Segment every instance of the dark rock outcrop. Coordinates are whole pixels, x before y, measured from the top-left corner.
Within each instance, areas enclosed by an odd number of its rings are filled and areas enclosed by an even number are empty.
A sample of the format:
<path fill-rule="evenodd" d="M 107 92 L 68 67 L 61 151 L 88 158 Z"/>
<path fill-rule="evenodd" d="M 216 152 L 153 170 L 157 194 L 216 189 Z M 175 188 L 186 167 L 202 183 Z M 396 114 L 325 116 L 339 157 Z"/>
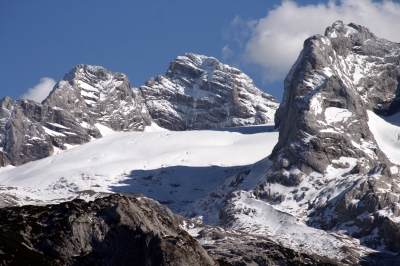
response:
<path fill-rule="evenodd" d="M 76 200 L 57 205 L 39 206 L 29 206 L 0 209 L 0 235 L 2 240 L 0 244 L 0 263 L 8 265 L 23 265 L 39 263 L 46 265 L 218 265 L 216 261 L 208 254 L 196 240 L 166 217 L 162 215 L 132 196 L 111 195 L 91 202 Z"/>
<path fill-rule="evenodd" d="M 268 238 L 230 229 L 198 224 L 173 213 L 165 206 L 142 195 L 127 195 L 123 196 L 114 194 L 91 202 L 76 200 L 55 205 L 14 207 L 0 209 L 0 265 L 7 265 L 125 265 L 337 265 L 331 259 L 320 256 L 310 255 L 286 248 Z M 198 231 L 197 241 L 180 228 L 179 225 Z M 215 260 L 207 252 L 214 256 Z"/>

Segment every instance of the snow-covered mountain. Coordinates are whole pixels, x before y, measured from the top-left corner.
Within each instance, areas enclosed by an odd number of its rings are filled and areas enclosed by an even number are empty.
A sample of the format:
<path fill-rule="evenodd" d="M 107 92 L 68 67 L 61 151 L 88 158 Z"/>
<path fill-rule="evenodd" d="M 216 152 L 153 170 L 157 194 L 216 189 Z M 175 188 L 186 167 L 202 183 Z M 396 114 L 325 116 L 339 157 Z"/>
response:
<path fill-rule="evenodd" d="M 0 121 L 0 166 L 12 165 L 16 166 L 45 157 L 69 147 L 82 144 L 102 136 L 99 130 L 105 127 L 118 131 L 142 131 L 145 127 L 154 123 L 171 130 L 186 130 L 272 123 L 273 117 L 279 104 L 275 98 L 257 89 L 250 78 L 239 70 L 219 62 L 215 58 L 186 53 L 172 62 L 166 77 L 159 76 L 156 80 L 151 78 L 140 88 L 132 88 L 126 75 L 119 73 L 113 73 L 102 67 L 86 65 L 78 65 L 68 72 L 55 86 L 50 94 L 41 104 L 26 100 L 14 101 L 7 97 L 1 100 Z"/>
<path fill-rule="evenodd" d="M 400 252 L 400 229 L 399 206 L 400 180 L 397 160 L 390 161 L 379 141 L 387 139 L 395 140 L 389 146 L 395 146 L 397 141 L 389 132 L 382 132 L 378 127 L 376 114 L 391 115 L 398 110 L 398 94 L 400 71 L 400 45 L 377 37 L 364 27 L 354 24 L 344 25 L 340 20 L 327 29 L 324 36 L 316 35 L 305 41 L 303 50 L 285 80 L 285 89 L 282 103 L 276 114 L 275 121 L 279 131 L 279 140 L 269 158 L 273 161 L 273 165 L 266 175 L 266 181 L 259 186 L 260 196 L 271 202 L 278 202 L 279 210 L 298 216 L 305 216 L 308 224 L 315 227 L 331 230 L 345 230 L 348 234 L 361 239 L 362 243 L 374 248 Z M 378 131 L 381 136 L 374 136 Z M 398 153 L 394 158 L 400 158 Z"/>
<path fill-rule="evenodd" d="M 86 65 L 78 65 L 68 72 L 61 81 L 58 82 L 50 94 L 43 102 L 43 104 L 56 107 L 68 111 L 78 119 L 81 124 L 87 127 L 91 127 L 98 123 L 108 127 L 116 131 L 142 131 L 144 127 L 151 124 L 151 118 L 147 110 L 141 93 L 136 89 L 132 89 L 127 76 L 121 73 L 113 73 L 102 67 Z"/>
<path fill-rule="evenodd" d="M 242 72 L 236 68 L 221 63 L 213 57 L 209 57 L 188 53 L 176 58 L 170 65 L 165 77 L 160 75 L 156 79 L 151 78 L 140 88 L 151 116 L 158 125 L 171 130 L 201 129 L 250 125 L 265 124 L 273 122 L 275 112 L 279 105 L 277 100 L 272 96 L 267 94 L 256 88 L 252 80 Z"/>
<path fill-rule="evenodd" d="M 316 257 L 321 256 L 337 264 L 357 264 L 363 260 L 371 262 L 382 251 L 385 257 L 393 256 L 397 264 L 400 250 L 400 155 L 399 144 L 400 124 L 398 94 L 400 75 L 400 45 L 377 37 L 364 27 L 338 21 L 326 29 L 325 36 L 315 35 L 305 41 L 303 50 L 285 80 L 283 101 L 275 115 L 275 131 L 269 126 L 234 127 L 210 130 L 174 131 L 168 130 L 208 128 L 214 126 L 230 126 L 262 123 L 260 118 L 269 116 L 276 103 L 261 103 L 262 99 L 274 102 L 256 91 L 244 74 L 207 57 L 189 54 L 179 57 L 172 63 L 165 77 L 150 79 L 141 88 L 144 105 L 151 118 L 162 126 L 143 124 L 144 132 L 114 132 L 101 125 L 109 125 L 96 120 L 92 122 L 106 136 L 50 157 L 14 168 L 0 168 L 1 202 L 6 205 L 55 203 L 75 198 L 94 199 L 108 193 L 141 193 L 160 202 L 193 222 L 224 229 L 213 229 L 207 233 L 187 220 L 180 225 L 205 245 L 226 245 L 228 239 L 240 243 L 235 247 L 243 252 L 243 243 L 265 237 L 289 249 Z M 254 250 L 263 250 L 265 246 L 259 245 Z M 216 112 L 211 119 L 208 112 Z M 232 113 L 232 107 L 240 111 Z"/>

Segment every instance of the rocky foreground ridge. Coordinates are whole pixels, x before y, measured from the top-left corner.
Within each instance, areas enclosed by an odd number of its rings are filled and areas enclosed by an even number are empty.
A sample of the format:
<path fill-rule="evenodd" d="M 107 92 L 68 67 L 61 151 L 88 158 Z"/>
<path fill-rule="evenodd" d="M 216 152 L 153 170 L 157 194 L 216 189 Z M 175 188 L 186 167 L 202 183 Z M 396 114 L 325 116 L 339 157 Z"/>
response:
<path fill-rule="evenodd" d="M 0 102 L 0 166 L 12 165 L 16 166 L 52 155 L 58 149 L 66 149 L 71 145 L 79 145 L 102 136 L 99 130 L 99 125 L 108 127 L 116 131 L 142 131 L 153 122 L 169 130 L 180 130 L 203 129 L 272 123 L 275 111 L 278 107 L 278 102 L 274 97 L 263 92 L 255 87 L 252 80 L 240 70 L 218 62 L 215 58 L 192 54 L 185 54 L 172 61 L 165 77 L 150 78 L 140 89 L 132 88 L 126 75 L 119 73 L 113 73 L 102 67 L 86 65 L 78 65 L 68 72 L 55 86 L 51 93 L 41 104 L 28 100 L 13 100 L 6 96 Z"/>
<path fill-rule="evenodd" d="M 52 206 L 26 206 L 22 208 L 11 208 L 1 209 L 0 232 L 1 237 L 0 250 L 0 262 L 4 265 L 126 265 L 219 265 L 186 231 L 181 229 L 169 219 L 155 211 L 147 205 L 142 203 L 136 197 L 124 197 L 117 195 L 113 195 L 87 203 L 82 200 L 76 200 Z"/>
<path fill-rule="evenodd" d="M 293 251 L 265 238 L 249 235 L 241 232 L 196 224 L 172 213 L 169 209 L 155 201 L 140 195 L 123 195 L 115 194 L 89 202 L 75 200 L 56 205 L 15 207 L 0 209 L 0 264 L 5 265 L 157 265 L 243 265 L 249 264 L 257 265 L 331 265 L 329 259 Z M 192 228 L 198 227 L 199 234 L 196 240 L 179 227 L 183 224 Z M 205 243 L 203 248 L 198 241 Z"/>

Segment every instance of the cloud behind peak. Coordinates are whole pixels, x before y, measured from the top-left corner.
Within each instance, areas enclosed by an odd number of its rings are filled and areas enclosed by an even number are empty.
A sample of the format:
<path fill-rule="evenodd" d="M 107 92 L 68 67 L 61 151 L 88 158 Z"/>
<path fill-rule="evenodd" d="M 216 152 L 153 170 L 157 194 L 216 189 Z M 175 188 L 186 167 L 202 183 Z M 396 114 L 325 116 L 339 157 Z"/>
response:
<path fill-rule="evenodd" d="M 21 99 L 28 99 L 33 100 L 40 103 L 41 102 L 47 97 L 53 88 L 56 83 L 57 82 L 53 79 L 48 77 L 44 77 L 40 79 L 40 83 L 29 89 L 27 92 L 20 96 Z"/>
<path fill-rule="evenodd" d="M 271 81 L 279 80 L 284 78 L 297 58 L 302 48 L 305 39 L 316 34 L 323 34 L 326 28 L 337 20 L 341 20 L 346 24 L 352 22 L 369 28 L 376 36 L 393 41 L 400 42 L 400 32 L 397 25 L 400 25 L 400 4 L 392 1 L 386 1 L 378 2 L 370 0 L 350 0 L 332 1 L 315 5 L 301 5 L 291 0 L 284 0 L 281 4 L 274 9 L 269 11 L 266 17 L 247 24 L 250 38 L 246 40 L 244 49 L 242 52 L 242 60 L 246 63 L 253 63 L 262 67 L 264 80 Z"/>

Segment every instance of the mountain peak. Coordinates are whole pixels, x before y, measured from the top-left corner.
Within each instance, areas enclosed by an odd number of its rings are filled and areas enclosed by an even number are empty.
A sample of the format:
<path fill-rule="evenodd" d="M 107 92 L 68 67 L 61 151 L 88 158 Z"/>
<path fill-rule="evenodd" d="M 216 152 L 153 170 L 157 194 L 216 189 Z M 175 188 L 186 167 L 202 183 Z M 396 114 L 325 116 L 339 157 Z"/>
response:
<path fill-rule="evenodd" d="M 356 39 L 359 43 L 371 38 L 373 39 L 377 39 L 377 37 L 372 33 L 371 33 L 369 29 L 360 25 L 354 24 L 356 23 L 351 23 L 347 25 L 342 22 L 344 21 L 339 20 L 335 22 L 334 22 L 331 27 L 327 27 L 327 28 L 324 35 L 327 37 L 334 38 L 346 37 L 344 38 Z"/>
<path fill-rule="evenodd" d="M 102 67 L 80 64 L 73 68 L 66 74 L 62 80 L 58 82 L 52 92 L 42 103 L 71 111 L 80 121 L 92 126 L 97 123 L 107 126 L 117 131 L 138 130 L 143 130 L 145 126 L 150 125 L 150 119 L 143 105 L 143 99 L 137 91 L 132 90 L 129 79 L 123 74 L 118 72 L 114 73 Z"/>
<path fill-rule="evenodd" d="M 251 79 L 242 72 L 211 57 L 189 53 L 179 56 L 172 61 L 165 75 L 150 79 L 138 89 L 131 88 L 125 75 L 86 65 L 78 65 L 60 82 L 42 105 L 28 101 L 11 101 L 1 112 L 0 123 L 0 163 L 21 162 L 23 152 L 37 153 L 44 150 L 48 156 L 54 145 L 84 142 L 98 130 L 99 123 L 117 130 L 140 131 L 151 122 L 173 131 L 270 123 L 274 115 L 279 134 L 269 131 L 270 127 L 237 128 L 228 132 L 210 131 L 119 134 L 95 141 L 65 153 L 0 174 L 8 192 L 3 194 L 6 204 L 14 204 L 17 198 L 22 202 L 57 201 L 75 197 L 94 198 L 107 191 L 145 194 L 168 205 L 171 209 L 197 221 L 275 238 L 288 247 L 301 252 L 306 251 L 318 256 L 324 256 L 343 264 L 356 264 L 377 250 L 400 253 L 400 206 L 399 127 L 389 124 L 379 115 L 390 116 L 400 111 L 400 45 L 375 36 L 367 28 L 351 23 L 347 25 L 337 20 L 326 31 L 324 36 L 316 35 L 305 40 L 303 50 L 285 79 L 283 100 L 279 108 L 277 100 L 255 87 Z M 213 245 L 219 245 L 224 235 L 212 235 Z M 207 235 L 190 226 L 193 235 Z M 33 190 L 29 180 L 33 175 L 35 180 Z M 238 134 L 246 131 L 257 134 Z M 392 120 L 399 124 L 397 115 Z M 71 162 L 76 168 L 70 169 Z"/>
<path fill-rule="evenodd" d="M 252 80 L 240 70 L 221 63 L 216 58 L 188 53 L 172 61 L 166 73 L 165 77 L 159 76 L 155 79 L 149 79 L 144 86 L 140 87 L 150 113 L 155 122 L 161 126 L 173 130 L 183 130 L 239 126 L 272 123 L 274 114 L 279 102 L 272 96 L 256 88 Z"/>
<path fill-rule="evenodd" d="M 367 28 L 353 24 L 345 25 L 339 20 L 326 30 L 325 36 L 316 35 L 306 40 L 302 52 L 286 78 L 282 104 L 277 111 L 275 119 L 279 128 L 279 140 L 270 157 L 275 162 L 267 175 L 267 181 L 262 189 L 267 191 L 271 201 L 279 198 L 280 193 L 273 194 L 279 189 L 274 183 L 293 188 L 294 194 L 290 199 L 281 199 L 282 205 L 292 206 L 290 202 L 307 209 L 314 216 L 309 223 L 319 227 L 327 228 L 347 222 L 359 228 L 366 228 L 370 218 L 353 219 L 362 213 L 367 212 L 369 217 L 378 217 L 377 209 L 392 209 L 397 203 L 397 199 L 384 201 L 388 196 L 383 191 L 389 187 L 393 190 L 400 191 L 398 169 L 380 148 L 373 133 L 369 119 L 376 114 L 392 115 L 400 109 L 400 101 L 398 96 L 400 65 L 400 45 L 374 36 Z M 374 224 L 361 234 L 365 237 L 373 230 L 377 230 L 388 246 L 392 245 L 392 240 L 386 238 L 384 231 L 379 225 Z M 354 206 L 349 206 L 349 200 L 356 198 L 360 202 Z M 397 217 L 397 212 L 388 211 L 388 217 Z M 307 199 L 311 192 L 314 196 L 308 202 Z M 284 211 L 292 212 L 284 207 Z M 400 252 L 396 247 L 395 252 Z"/>

